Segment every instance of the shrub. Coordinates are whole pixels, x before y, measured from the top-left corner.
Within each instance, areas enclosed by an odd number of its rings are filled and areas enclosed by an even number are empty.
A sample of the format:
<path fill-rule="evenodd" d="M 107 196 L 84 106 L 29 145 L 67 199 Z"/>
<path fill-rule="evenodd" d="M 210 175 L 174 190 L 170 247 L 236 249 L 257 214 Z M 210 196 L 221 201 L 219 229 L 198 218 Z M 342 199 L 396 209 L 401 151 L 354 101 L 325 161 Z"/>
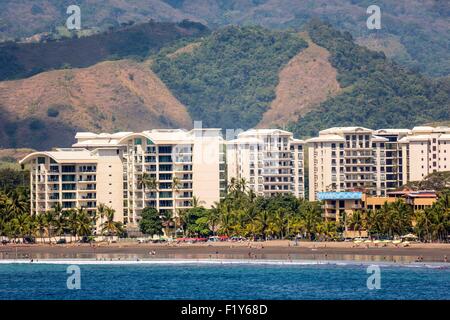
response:
<path fill-rule="evenodd" d="M 50 117 L 55 118 L 59 116 L 59 109 L 58 111 L 56 107 L 50 107 L 47 109 L 47 113 L 48 117 Z"/>

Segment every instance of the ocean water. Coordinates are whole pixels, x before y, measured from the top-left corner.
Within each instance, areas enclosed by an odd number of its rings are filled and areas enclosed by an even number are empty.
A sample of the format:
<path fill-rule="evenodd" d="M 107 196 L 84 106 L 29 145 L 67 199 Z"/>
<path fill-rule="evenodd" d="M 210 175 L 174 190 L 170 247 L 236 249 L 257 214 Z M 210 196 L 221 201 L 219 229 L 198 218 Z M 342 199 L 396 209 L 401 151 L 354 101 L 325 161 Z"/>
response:
<path fill-rule="evenodd" d="M 406 265 L 400 266 L 388 264 L 380 265 L 380 289 L 368 290 L 367 279 L 371 274 L 366 273 L 368 265 L 341 263 L 300 262 L 284 263 L 273 261 L 250 263 L 243 261 L 172 261 L 130 262 L 69 261 L 55 260 L 30 263 L 15 263 L 0 260 L 0 299 L 139 299 L 244 299 L 412 299 L 450 299 L 450 268 L 440 265 Z M 66 272 L 69 265 L 77 265 L 80 269 L 80 289 L 71 290 L 67 289 L 67 280 L 71 275 Z"/>

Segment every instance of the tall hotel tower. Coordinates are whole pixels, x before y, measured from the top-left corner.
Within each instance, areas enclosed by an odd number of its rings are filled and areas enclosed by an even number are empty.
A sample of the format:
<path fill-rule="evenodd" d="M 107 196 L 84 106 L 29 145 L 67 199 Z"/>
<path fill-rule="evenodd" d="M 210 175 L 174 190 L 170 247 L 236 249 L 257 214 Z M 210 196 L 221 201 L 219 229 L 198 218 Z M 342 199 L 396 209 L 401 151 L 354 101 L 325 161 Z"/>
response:
<path fill-rule="evenodd" d="M 250 188 L 258 195 L 272 196 L 284 193 L 291 193 L 298 197 L 304 197 L 305 193 L 304 186 L 304 154 L 303 150 L 304 142 L 301 140 L 294 139 L 292 133 L 286 131 L 275 129 L 252 129 L 239 134 L 237 138 L 228 142 L 227 153 L 228 179 L 239 179 L 244 178 L 248 183 Z"/>
<path fill-rule="evenodd" d="M 419 181 L 429 174 L 438 171 L 450 171 L 450 128 L 444 127 L 416 127 L 411 130 L 405 129 L 389 129 L 373 130 L 361 127 L 337 127 L 320 131 L 319 136 L 306 141 L 309 148 L 309 200 L 317 200 L 317 192 L 332 191 L 362 191 L 375 196 L 385 196 L 388 191 L 394 190 L 411 181 Z"/>
<path fill-rule="evenodd" d="M 151 130 L 138 133 L 124 132 L 109 134 L 78 133 L 76 137 L 77 141 L 71 149 L 59 149 L 49 152 L 36 152 L 25 157 L 20 163 L 30 164 L 31 176 L 31 193 L 32 211 L 37 213 L 49 210 L 58 202 L 65 209 L 82 207 L 88 210 L 95 210 L 100 203 L 110 206 L 116 211 L 116 220 L 135 226 L 143 208 L 150 206 L 162 211 L 169 211 L 176 214 L 178 209 L 191 208 L 194 195 L 206 208 L 214 204 L 225 191 L 226 185 L 224 144 L 220 134 L 220 129 L 195 129 L 188 131 L 178 130 Z"/>

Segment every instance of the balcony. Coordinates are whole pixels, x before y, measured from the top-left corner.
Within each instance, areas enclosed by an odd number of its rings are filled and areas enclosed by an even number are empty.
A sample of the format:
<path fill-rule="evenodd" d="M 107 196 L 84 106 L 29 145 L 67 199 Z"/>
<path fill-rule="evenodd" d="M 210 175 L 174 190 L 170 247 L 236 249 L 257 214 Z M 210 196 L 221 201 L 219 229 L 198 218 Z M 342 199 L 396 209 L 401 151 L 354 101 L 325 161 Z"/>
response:
<path fill-rule="evenodd" d="M 65 182 L 75 182 L 76 178 L 75 175 L 63 175 L 62 177 L 62 181 Z"/>
<path fill-rule="evenodd" d="M 82 195 L 81 194 L 80 199 L 96 199 L 96 194 L 88 194 L 84 195 Z"/>
<path fill-rule="evenodd" d="M 94 176 L 80 176 L 78 180 L 78 182 L 92 182 L 96 181 L 96 177 Z"/>

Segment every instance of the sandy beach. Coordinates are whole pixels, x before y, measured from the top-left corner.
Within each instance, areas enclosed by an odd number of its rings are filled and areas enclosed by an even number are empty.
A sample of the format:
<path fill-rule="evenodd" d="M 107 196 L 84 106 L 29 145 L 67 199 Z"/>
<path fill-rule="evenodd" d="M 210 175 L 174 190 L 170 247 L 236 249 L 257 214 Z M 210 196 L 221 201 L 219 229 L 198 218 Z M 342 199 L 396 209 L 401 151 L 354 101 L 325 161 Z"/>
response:
<path fill-rule="evenodd" d="M 365 243 L 355 244 L 351 242 L 297 242 L 277 240 L 262 242 L 239 242 L 235 243 L 227 242 L 182 244 L 138 244 L 134 242 L 122 242 L 112 244 L 100 243 L 94 245 L 84 244 L 49 245 L 42 244 L 24 245 L 11 244 L 0 246 L 0 259 L 118 259 L 122 260 L 137 259 L 262 259 L 285 260 L 341 260 L 364 261 L 413 262 L 419 261 L 428 262 L 446 262 L 445 257 L 450 258 L 450 244 L 433 244 L 411 243 L 408 247 L 398 246 L 389 243 L 385 246 Z"/>

